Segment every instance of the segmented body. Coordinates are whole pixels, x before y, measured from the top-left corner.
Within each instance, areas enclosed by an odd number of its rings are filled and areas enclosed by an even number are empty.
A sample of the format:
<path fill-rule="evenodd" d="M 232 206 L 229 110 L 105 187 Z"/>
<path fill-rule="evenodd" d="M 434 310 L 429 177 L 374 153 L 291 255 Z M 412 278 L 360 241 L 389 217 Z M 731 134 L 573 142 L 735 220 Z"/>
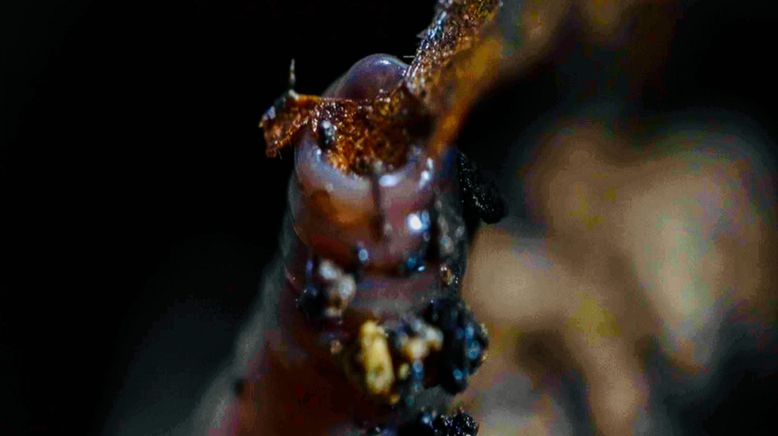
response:
<path fill-rule="evenodd" d="M 303 96 L 289 90 L 265 113 L 260 124 L 265 132 L 270 157 L 289 145 L 295 145 L 295 171 L 289 186 L 289 207 L 281 240 L 281 259 L 273 265 L 263 287 L 261 307 L 240 342 L 235 360 L 205 400 L 196 427 L 210 434 L 352 434 L 369 431 L 378 434 L 418 434 L 422 427 L 430 431 L 478 431 L 467 415 L 442 415 L 450 397 L 466 388 L 468 379 L 483 360 L 488 342 L 485 331 L 458 295 L 465 264 L 468 232 L 462 214 L 462 204 L 491 223 L 505 213 L 497 196 L 476 175 L 474 167 L 451 145 L 452 113 L 461 118 L 472 101 L 459 96 L 471 78 L 486 78 L 487 70 L 469 70 L 475 54 L 485 61 L 498 60 L 502 52 L 478 43 L 494 20 L 500 1 L 440 1 L 433 21 L 411 66 L 389 70 L 389 79 L 372 77 L 383 58 L 367 59 L 358 64 L 323 97 Z M 358 75 L 366 67 L 367 76 Z"/>

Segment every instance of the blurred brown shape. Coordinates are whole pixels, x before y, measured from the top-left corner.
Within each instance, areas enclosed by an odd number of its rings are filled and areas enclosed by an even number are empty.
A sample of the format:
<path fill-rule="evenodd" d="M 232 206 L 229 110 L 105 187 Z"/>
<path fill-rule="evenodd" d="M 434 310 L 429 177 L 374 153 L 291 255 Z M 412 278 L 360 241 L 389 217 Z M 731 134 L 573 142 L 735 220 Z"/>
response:
<path fill-rule="evenodd" d="M 529 356 L 517 354 L 517 347 L 534 333 L 543 332 L 560 340 L 555 353 L 563 355 L 565 370 L 576 369 L 583 374 L 593 418 L 601 434 L 632 434 L 640 424 L 640 417 L 646 413 L 649 390 L 643 369 L 646 341 L 655 338 L 662 352 L 689 377 L 709 370 L 717 358 L 719 333 L 730 318 L 751 326 L 756 335 L 765 334 L 774 320 L 776 300 L 773 291 L 776 258 L 775 201 L 760 202 L 748 188 L 754 180 L 771 179 L 753 161 L 754 146 L 736 134 L 705 126 L 695 130 L 672 128 L 665 135 L 643 139 L 621 135 L 603 125 L 584 120 L 553 122 L 542 141 L 537 158 L 519 173 L 532 213 L 547 227 L 543 237 L 527 237 L 518 229 L 486 228 L 476 238 L 465 284 L 466 297 L 490 328 L 500 325 L 491 363 L 483 372 L 528 371 L 541 391 L 551 374 L 547 367 L 533 373 Z M 486 378 L 477 378 L 481 389 L 491 389 Z M 493 356 L 510 356 L 507 361 Z"/>

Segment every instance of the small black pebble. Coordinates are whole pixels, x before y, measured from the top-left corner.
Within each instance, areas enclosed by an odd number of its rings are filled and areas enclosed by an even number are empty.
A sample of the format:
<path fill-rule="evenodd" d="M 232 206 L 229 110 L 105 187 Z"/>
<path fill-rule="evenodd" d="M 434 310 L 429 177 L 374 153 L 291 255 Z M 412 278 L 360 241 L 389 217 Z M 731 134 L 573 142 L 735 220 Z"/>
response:
<path fill-rule="evenodd" d="M 438 414 L 436 411 L 424 410 L 412 422 L 400 428 L 398 434 L 400 436 L 475 436 L 478 432 L 478 425 L 472 417 L 466 413 L 460 410 L 456 414 L 450 415 Z"/>
<path fill-rule="evenodd" d="M 482 326 L 476 322 L 472 313 L 459 297 L 447 297 L 435 300 L 430 304 L 424 314 L 426 321 L 440 329 L 444 336 L 443 348 L 438 364 L 439 384 L 452 395 L 461 392 L 467 387 L 469 378 L 480 365 L 488 344 L 488 338 Z"/>
<path fill-rule="evenodd" d="M 239 378 L 233 382 L 233 392 L 235 396 L 241 396 L 244 391 L 246 385 L 246 381 L 241 378 Z"/>
<path fill-rule="evenodd" d="M 474 418 L 468 414 L 460 410 L 454 417 L 453 422 L 453 427 L 457 433 L 454 434 L 464 436 L 467 435 L 476 435 L 478 431 L 478 425 Z"/>
<path fill-rule="evenodd" d="M 309 320 L 319 320 L 322 316 L 325 302 L 323 293 L 316 287 L 312 285 L 308 285 L 304 290 L 302 294 L 297 298 L 296 302 L 297 306 Z"/>

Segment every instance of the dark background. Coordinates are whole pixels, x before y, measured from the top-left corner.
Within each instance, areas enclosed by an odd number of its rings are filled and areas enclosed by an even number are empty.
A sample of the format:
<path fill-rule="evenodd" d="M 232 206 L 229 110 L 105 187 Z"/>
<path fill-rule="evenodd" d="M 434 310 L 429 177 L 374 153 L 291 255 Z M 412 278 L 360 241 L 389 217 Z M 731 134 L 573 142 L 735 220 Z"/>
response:
<path fill-rule="evenodd" d="M 298 92 L 317 93 L 363 55 L 378 52 L 412 56 L 419 32 L 430 22 L 433 1 L 337 1 L 225 0 L 155 1 L 49 0 L 41 2 L 4 2 L 0 8 L 2 56 L 0 204 L 5 252 L 0 309 L 0 434 L 99 433 L 112 410 L 132 408 L 145 402 L 162 413 L 184 416 L 187 410 L 166 410 L 169 397 L 194 398 L 198 384 L 174 381 L 205 378 L 228 352 L 239 323 L 254 298 L 264 265 L 275 251 L 291 160 L 267 160 L 257 123 L 263 111 L 285 89 L 289 60 L 296 58 Z M 778 12 L 770 1 L 708 1 L 694 5 L 682 17 L 660 93 L 653 93 L 640 109 L 649 112 L 713 105 L 745 113 L 766 129 L 767 136 L 776 142 L 777 67 L 769 65 L 778 35 Z M 549 63 L 542 63 L 512 84 L 510 92 L 525 102 L 518 108 L 492 94 L 480 107 L 463 134 L 464 147 L 469 148 L 484 128 L 508 124 L 519 129 L 553 106 L 565 87 Z M 756 419 L 775 410 L 774 402 L 746 408 L 750 400 L 772 398 L 764 379 L 746 380 L 694 420 L 718 427 L 731 420 Z M 488 164 L 505 151 L 496 146 L 480 157 Z"/>

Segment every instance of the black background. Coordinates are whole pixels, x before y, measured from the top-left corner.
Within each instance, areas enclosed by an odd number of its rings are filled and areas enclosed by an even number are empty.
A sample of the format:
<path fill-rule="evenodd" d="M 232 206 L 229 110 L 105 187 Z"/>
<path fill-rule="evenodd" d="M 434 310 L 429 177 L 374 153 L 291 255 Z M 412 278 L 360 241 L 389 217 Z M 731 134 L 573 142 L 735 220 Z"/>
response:
<path fill-rule="evenodd" d="M 289 60 L 296 57 L 298 91 L 316 94 L 359 58 L 372 52 L 413 55 L 419 32 L 430 22 L 433 1 L 303 1 L 259 0 L 121 1 L 49 0 L 42 2 L 5 2 L 0 8 L 2 44 L 2 188 L 3 244 L 9 260 L 4 262 L 0 360 L 0 433 L 60 434 L 68 429 L 80 433 L 97 433 L 121 396 L 164 398 L 166 391 L 146 392 L 129 382 L 153 374 L 161 378 L 190 375 L 140 370 L 136 367 L 195 367 L 206 373 L 228 352 L 238 324 L 253 299 L 263 266 L 275 251 L 291 160 L 267 160 L 257 123 L 262 112 L 285 89 Z M 768 1 L 715 1 L 698 3 L 683 16 L 661 92 L 644 102 L 650 112 L 712 104 L 748 114 L 776 141 L 777 68 L 769 64 L 778 35 L 776 8 Z M 507 121 L 518 128 L 555 104 L 561 88 L 549 64 L 532 69 L 512 90 L 526 102 L 507 111 L 496 96 L 483 104 L 465 131 L 465 148 L 484 123 Z M 189 342 L 168 347 L 152 340 L 178 326 L 192 324 Z M 742 418 L 742 402 L 729 399 L 708 422 Z M 743 398 L 760 394 L 765 384 L 758 379 L 744 388 Z M 775 411 L 774 402 L 756 411 Z"/>

